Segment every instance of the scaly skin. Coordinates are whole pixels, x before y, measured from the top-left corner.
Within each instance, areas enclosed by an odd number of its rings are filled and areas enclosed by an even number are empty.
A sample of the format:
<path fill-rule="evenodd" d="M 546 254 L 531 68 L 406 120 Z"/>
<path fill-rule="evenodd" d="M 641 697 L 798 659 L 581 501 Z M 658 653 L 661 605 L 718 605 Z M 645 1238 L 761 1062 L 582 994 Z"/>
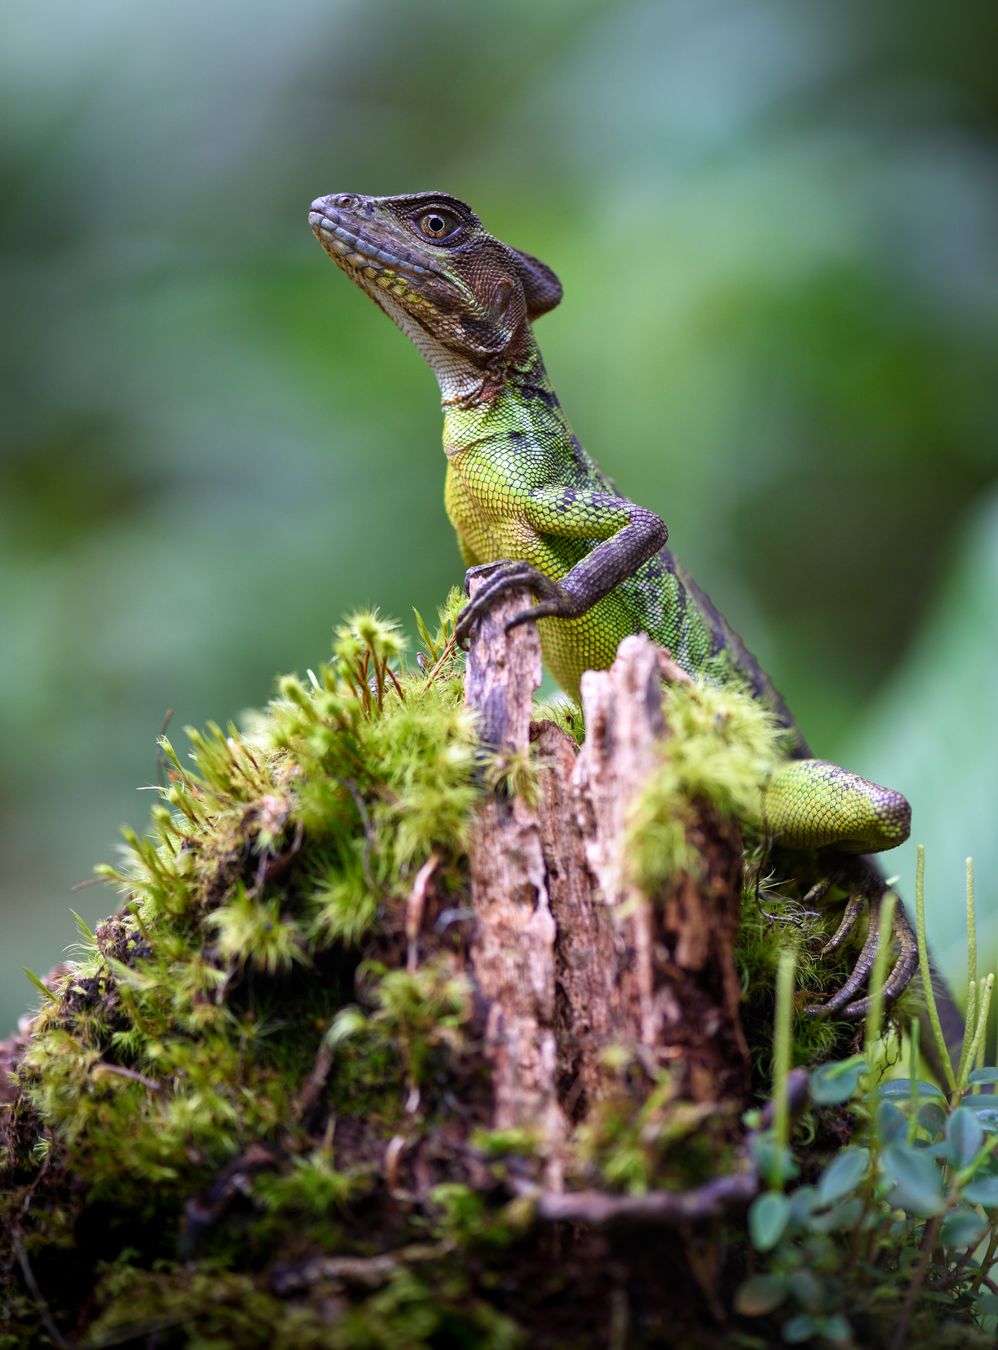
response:
<path fill-rule="evenodd" d="M 446 504 L 466 565 L 488 576 L 459 619 L 458 636 L 465 641 L 477 620 L 504 590 L 526 586 L 538 600 L 512 622 L 537 621 L 545 662 L 565 691 L 577 698 L 582 671 L 609 667 L 623 636 L 645 631 L 693 676 L 741 684 L 772 710 L 786 733 L 788 761 L 773 774 L 763 794 L 766 830 L 787 847 L 829 849 L 828 875 L 847 881 L 852 897 L 828 950 L 840 946 L 864 907 L 871 912 L 868 938 L 850 979 L 820 1011 L 862 1016 L 869 1001 L 858 997 L 876 953 L 876 915 L 886 887 L 874 863 L 858 856 L 894 847 L 909 835 L 910 809 L 904 796 L 813 757 L 784 702 L 745 645 L 666 547 L 667 529 L 659 517 L 624 498 L 581 447 L 562 411 L 533 336 L 532 321 L 559 303 L 562 287 L 549 267 L 490 236 L 467 205 L 441 192 L 393 197 L 330 195 L 312 202 L 309 218 L 313 231 L 333 261 L 398 324 L 432 366 L 441 387 L 447 462 Z M 906 987 L 917 961 L 913 932 L 899 904 L 894 921 L 900 952 L 884 990 L 890 1000 Z"/>

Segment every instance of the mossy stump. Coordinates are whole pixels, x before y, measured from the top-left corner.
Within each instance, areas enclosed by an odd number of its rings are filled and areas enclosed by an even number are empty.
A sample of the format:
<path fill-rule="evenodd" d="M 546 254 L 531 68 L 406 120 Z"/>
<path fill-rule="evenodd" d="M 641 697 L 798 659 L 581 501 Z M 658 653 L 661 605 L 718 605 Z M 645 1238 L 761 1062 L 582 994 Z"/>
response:
<path fill-rule="evenodd" d="M 394 628 L 367 617 L 339 630 L 335 660 L 307 683 L 289 679 L 255 726 L 194 736 L 194 774 L 164 745 L 169 772 L 151 839 L 132 836 L 121 910 L 85 937 L 82 960 L 52 972 L 46 1004 L 2 1049 L 12 1080 L 0 1115 L 3 1179 L 0 1344 L 199 1346 L 719 1346 L 732 1343 L 731 1291 L 744 1272 L 744 1210 L 759 1188 L 741 1119 L 769 1044 L 749 1046 L 735 945 L 743 896 L 743 848 L 730 785 L 682 773 L 683 719 L 703 696 L 647 638 L 627 639 L 612 669 L 584 677 L 585 742 L 549 718 L 532 719 L 541 655 L 530 625 L 505 633 L 504 618 L 524 602 L 515 596 L 481 627 L 462 683 L 452 640 L 453 602 L 419 672 L 397 672 Z M 728 715 L 712 704 L 697 714 L 711 737 Z M 734 718 L 758 716 L 736 696 Z"/>

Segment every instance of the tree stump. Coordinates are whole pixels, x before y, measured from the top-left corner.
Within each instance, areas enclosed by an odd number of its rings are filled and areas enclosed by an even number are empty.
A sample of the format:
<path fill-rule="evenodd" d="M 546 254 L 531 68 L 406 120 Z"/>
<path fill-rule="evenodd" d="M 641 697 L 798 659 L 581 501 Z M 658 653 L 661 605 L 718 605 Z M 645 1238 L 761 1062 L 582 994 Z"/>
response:
<path fill-rule="evenodd" d="M 670 1068 L 678 1100 L 708 1105 L 733 1125 L 746 1102 L 748 1051 L 739 1021 L 740 990 L 733 952 L 740 911 L 742 856 L 739 832 L 703 805 L 694 827 L 698 875 L 679 874 L 658 894 L 643 894 L 630 878 L 624 847 L 629 807 L 668 748 L 668 724 L 663 712 L 663 681 L 689 678 L 646 636 L 627 638 L 610 671 L 585 673 L 581 690 L 587 735 L 581 749 L 551 721 L 531 725 L 532 700 L 541 675 L 539 640 L 531 624 L 505 632 L 505 622 L 531 601 L 517 592 L 493 608 L 469 654 L 465 700 L 478 716 L 483 743 L 502 756 L 526 758 L 532 745 L 539 763 L 536 793 L 511 796 L 497 790 L 479 807 L 470 859 L 471 896 L 478 929 L 469 954 L 469 973 L 488 1005 L 486 1051 L 492 1068 L 495 1125 L 529 1127 L 540 1134 L 548 1186 L 560 1188 L 565 1134 L 615 1087 L 614 1048 L 636 1057 L 649 1075 Z"/>
<path fill-rule="evenodd" d="M 531 597 L 511 594 L 478 628 L 468 659 L 463 698 L 478 727 L 477 751 L 457 702 L 459 674 L 434 687 L 447 652 L 427 676 L 390 670 L 392 631 L 374 620 L 342 637 L 335 663 L 305 682 L 283 681 L 263 741 L 217 730 L 194 741 L 198 777 L 171 758 L 173 782 L 154 822 L 160 843 L 135 838 L 124 909 L 96 929 L 87 963 L 53 972 L 50 1002 L 0 1053 L 15 1082 L 0 1110 L 0 1290 L 10 1327 L 23 1343 L 187 1345 L 189 1334 L 219 1346 L 723 1346 L 730 1325 L 729 1296 L 744 1270 L 725 1244 L 760 1185 L 741 1122 L 750 1086 L 733 949 L 743 885 L 740 831 L 703 800 L 682 803 L 689 865 L 647 885 L 628 855 L 634 805 L 671 755 L 667 689 L 688 679 L 647 637 L 627 638 L 609 671 L 587 673 L 581 689 L 587 735 L 581 747 L 552 720 L 531 721 L 542 664 L 534 626 L 504 627 Z M 471 822 L 441 812 L 396 863 L 413 734 L 439 766 L 442 793 L 465 794 Z M 421 811 L 435 786 L 418 770 Z"/>

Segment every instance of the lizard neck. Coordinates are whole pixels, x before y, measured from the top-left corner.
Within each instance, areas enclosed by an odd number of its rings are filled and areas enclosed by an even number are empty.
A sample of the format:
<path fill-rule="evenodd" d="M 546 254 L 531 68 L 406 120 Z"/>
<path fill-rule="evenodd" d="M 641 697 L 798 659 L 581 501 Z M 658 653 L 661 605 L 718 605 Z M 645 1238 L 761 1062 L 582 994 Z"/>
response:
<path fill-rule="evenodd" d="M 531 335 L 513 357 L 504 355 L 482 366 L 463 363 L 460 369 L 450 363 L 433 364 L 441 388 L 445 452 L 451 456 L 482 440 L 517 432 L 528 433 L 544 425 L 548 438 L 556 427 L 570 438 L 571 434 L 536 343 Z"/>

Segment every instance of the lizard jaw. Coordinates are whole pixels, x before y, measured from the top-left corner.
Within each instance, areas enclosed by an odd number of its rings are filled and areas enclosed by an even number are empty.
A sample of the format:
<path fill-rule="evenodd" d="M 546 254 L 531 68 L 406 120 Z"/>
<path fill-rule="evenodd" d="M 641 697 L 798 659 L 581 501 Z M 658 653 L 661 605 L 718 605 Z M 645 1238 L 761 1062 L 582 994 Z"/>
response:
<path fill-rule="evenodd" d="M 401 247 L 392 240 L 365 233 L 359 226 L 355 214 L 336 207 L 330 196 L 314 200 L 309 210 L 309 224 L 320 243 L 338 265 L 346 265 L 343 270 L 362 271 L 369 276 L 387 272 L 412 278 L 433 276 L 446 280 L 436 268 L 429 267 L 418 261 L 409 250 Z"/>

